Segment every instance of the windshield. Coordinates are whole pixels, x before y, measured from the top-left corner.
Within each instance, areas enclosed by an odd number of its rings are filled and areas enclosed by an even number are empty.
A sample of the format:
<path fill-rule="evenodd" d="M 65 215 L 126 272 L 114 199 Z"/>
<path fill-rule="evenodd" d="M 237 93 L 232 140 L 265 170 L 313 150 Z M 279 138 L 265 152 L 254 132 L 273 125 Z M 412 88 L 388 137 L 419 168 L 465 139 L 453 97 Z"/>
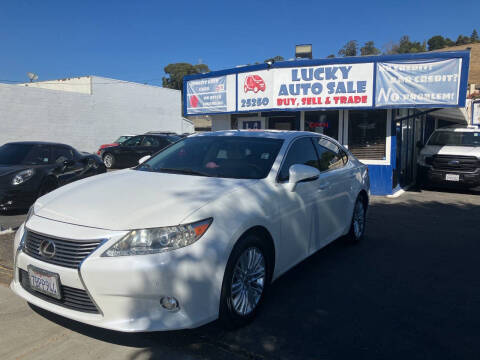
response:
<path fill-rule="evenodd" d="M 115 141 L 113 142 L 116 143 L 120 144 L 124 142 L 133 136 L 121 136 Z"/>
<path fill-rule="evenodd" d="M 25 144 L 6 144 L 0 147 L 0 164 L 5 165 L 38 165 L 45 164 L 49 163 L 50 159 L 50 151 L 49 147 L 45 145 Z"/>
<path fill-rule="evenodd" d="M 222 136 L 198 136 L 194 137 L 188 137 L 172 145 L 136 168 L 139 170 L 216 177 L 244 179 L 261 179 L 267 176 L 284 140 L 252 137 Z"/>
<path fill-rule="evenodd" d="M 480 146 L 480 132 L 464 132 L 442 131 L 436 131 L 429 140 L 427 145 L 446 146 Z"/>

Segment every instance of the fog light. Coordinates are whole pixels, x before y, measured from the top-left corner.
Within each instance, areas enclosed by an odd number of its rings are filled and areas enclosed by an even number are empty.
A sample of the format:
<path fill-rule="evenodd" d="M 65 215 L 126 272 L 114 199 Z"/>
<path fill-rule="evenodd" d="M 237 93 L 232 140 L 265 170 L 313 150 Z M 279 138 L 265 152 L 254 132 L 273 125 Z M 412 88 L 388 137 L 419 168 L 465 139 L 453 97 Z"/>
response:
<path fill-rule="evenodd" d="M 173 297 L 167 296 L 160 298 L 160 303 L 162 307 L 169 311 L 175 311 L 179 310 L 179 306 L 178 301 Z"/>

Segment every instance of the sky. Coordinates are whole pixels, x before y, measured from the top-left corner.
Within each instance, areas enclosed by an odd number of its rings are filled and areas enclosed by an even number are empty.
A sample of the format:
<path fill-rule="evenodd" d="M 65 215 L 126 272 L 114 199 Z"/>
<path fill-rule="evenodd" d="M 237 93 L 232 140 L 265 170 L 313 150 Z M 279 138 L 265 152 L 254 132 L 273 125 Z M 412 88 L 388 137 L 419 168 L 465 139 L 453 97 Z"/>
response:
<path fill-rule="evenodd" d="M 37 73 L 40 81 L 77 76 L 94 75 L 124 80 L 160 85 L 166 64 L 178 62 L 206 63 L 213 71 L 261 61 L 279 54 L 287 59 L 294 57 L 295 44 L 312 43 L 314 58 L 321 58 L 336 53 L 349 40 L 356 40 L 361 44 L 372 39 L 379 49 L 407 34 L 413 40 L 423 41 L 434 35 L 447 36 L 455 40 L 459 34 L 470 36 L 474 27 L 480 34 L 480 0 L 409 0 L 357 1 L 353 0 L 333 1 L 291 1 L 283 0 L 201 1 L 83 0 L 79 1 L 21 0 L 1 0 L 0 5 L 0 81 L 27 81 L 27 72 Z"/>

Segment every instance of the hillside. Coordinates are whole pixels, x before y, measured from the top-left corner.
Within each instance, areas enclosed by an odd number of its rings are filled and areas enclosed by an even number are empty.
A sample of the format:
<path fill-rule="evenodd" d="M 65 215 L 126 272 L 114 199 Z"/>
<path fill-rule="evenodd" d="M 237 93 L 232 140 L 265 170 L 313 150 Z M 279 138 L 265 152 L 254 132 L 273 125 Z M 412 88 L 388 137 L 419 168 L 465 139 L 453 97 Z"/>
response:
<path fill-rule="evenodd" d="M 464 50 L 469 47 L 471 48 L 470 64 L 469 81 L 467 81 L 471 84 L 475 84 L 480 85 L 480 43 L 476 43 L 474 44 L 470 44 L 458 46 L 449 47 L 437 50 L 435 51 L 447 51 Z"/>

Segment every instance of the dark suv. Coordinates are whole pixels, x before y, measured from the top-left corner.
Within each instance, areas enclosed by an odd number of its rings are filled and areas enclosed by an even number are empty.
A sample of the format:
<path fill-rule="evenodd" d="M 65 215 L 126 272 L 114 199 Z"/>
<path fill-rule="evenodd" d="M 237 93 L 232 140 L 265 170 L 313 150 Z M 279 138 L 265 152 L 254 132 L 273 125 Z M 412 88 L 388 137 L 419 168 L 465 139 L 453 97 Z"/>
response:
<path fill-rule="evenodd" d="M 140 158 L 148 155 L 152 155 L 173 143 L 181 139 L 179 136 L 173 133 L 150 132 L 145 134 L 132 137 L 118 146 L 106 148 L 102 149 L 100 155 L 104 163 L 107 168 L 127 168 L 137 165 Z"/>

